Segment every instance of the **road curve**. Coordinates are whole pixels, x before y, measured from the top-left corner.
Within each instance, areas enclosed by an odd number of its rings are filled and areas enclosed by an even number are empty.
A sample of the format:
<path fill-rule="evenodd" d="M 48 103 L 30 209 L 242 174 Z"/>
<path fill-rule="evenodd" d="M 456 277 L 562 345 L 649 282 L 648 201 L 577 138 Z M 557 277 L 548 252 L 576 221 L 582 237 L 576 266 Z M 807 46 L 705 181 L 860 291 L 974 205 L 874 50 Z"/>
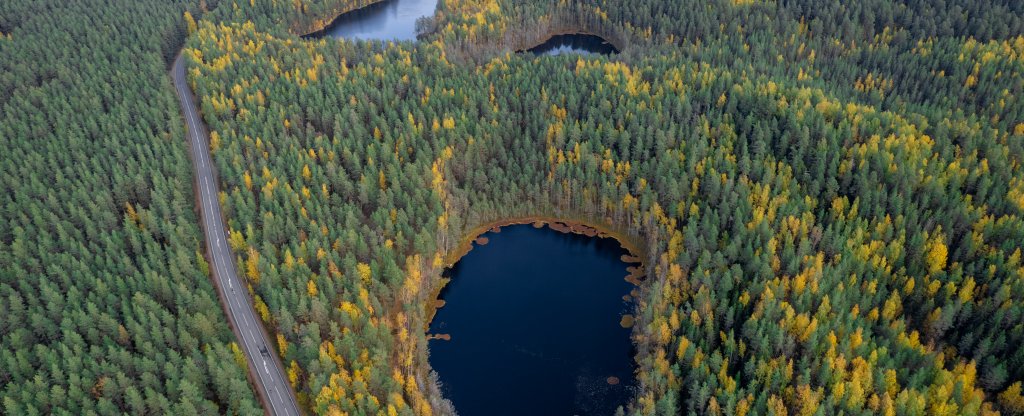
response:
<path fill-rule="evenodd" d="M 271 415 L 297 416 L 301 414 L 292 388 L 252 305 L 246 284 L 239 278 L 236 270 L 235 257 L 227 243 L 227 235 L 219 203 L 216 173 L 209 151 L 209 134 L 197 111 L 195 98 L 186 81 L 184 60 L 179 53 L 171 70 L 171 75 L 187 127 L 197 187 L 201 221 L 212 275 L 221 301 L 225 306 L 230 324 L 248 360 L 249 370 L 267 411 Z"/>

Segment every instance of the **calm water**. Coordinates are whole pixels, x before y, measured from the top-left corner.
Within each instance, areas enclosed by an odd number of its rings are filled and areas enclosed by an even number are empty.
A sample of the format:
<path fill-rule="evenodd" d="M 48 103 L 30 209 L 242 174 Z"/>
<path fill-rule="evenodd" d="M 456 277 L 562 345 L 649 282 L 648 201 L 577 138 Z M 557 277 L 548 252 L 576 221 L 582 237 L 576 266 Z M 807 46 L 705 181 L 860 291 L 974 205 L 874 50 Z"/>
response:
<path fill-rule="evenodd" d="M 599 54 L 608 55 L 620 52 L 616 48 L 602 38 L 594 35 L 582 34 L 568 34 L 553 36 L 544 43 L 527 50 L 537 55 L 556 55 L 572 53 L 577 54 Z"/>
<path fill-rule="evenodd" d="M 322 32 L 315 34 L 314 38 L 326 35 L 339 38 L 389 40 L 399 41 L 408 40 L 416 40 L 415 28 L 417 18 L 434 15 L 438 0 L 387 0 L 361 9 L 341 15 L 326 29 Z"/>
<path fill-rule="evenodd" d="M 622 299 L 634 287 L 624 280 L 627 265 L 619 257 L 627 252 L 614 240 L 594 238 L 519 225 L 502 228 L 501 233 L 487 233 L 490 243 L 473 248 L 450 272 L 451 281 L 441 294 L 447 304 L 437 311 L 429 332 L 451 334 L 451 340 L 430 340 L 430 363 L 440 376 L 443 392 L 462 416 L 500 415 L 609 415 L 631 399 L 635 386 L 631 330 L 620 327 L 620 317 L 631 311 L 633 304 Z M 608 385 L 610 375 L 620 379 L 619 385 Z"/>

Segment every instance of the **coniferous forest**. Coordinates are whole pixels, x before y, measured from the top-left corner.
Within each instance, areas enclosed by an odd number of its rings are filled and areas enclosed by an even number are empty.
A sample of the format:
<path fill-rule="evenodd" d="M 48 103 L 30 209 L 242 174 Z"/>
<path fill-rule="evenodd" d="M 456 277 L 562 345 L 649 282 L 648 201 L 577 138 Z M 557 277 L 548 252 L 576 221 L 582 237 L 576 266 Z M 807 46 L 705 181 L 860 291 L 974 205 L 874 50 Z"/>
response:
<path fill-rule="evenodd" d="M 303 38 L 370 0 L 114 1 L 58 2 L 35 0 L 0 3 L 0 177 L 4 187 L 0 233 L 0 414 L 258 413 L 262 410 L 210 279 L 195 207 L 187 141 L 166 70 L 180 49 L 210 137 L 232 252 L 302 407 L 313 415 L 444 415 L 453 411 L 429 365 L 425 330 L 446 269 L 479 227 L 510 218 L 556 218 L 599 226 L 638 247 L 647 274 L 639 286 L 633 330 L 639 390 L 622 414 L 801 415 L 1024 415 L 1024 170 L 1024 3 L 998 0 L 708 0 L 440 0 L 436 15 L 423 20 L 417 43 Z M 598 34 L 622 51 L 609 56 L 537 56 L 517 52 L 569 31 Z"/>
<path fill-rule="evenodd" d="M 246 369 L 218 301 L 202 255 L 201 236 L 193 201 L 192 176 L 180 114 L 166 70 L 185 37 L 184 11 L 197 6 L 179 2 L 126 0 L 48 1 L 0 1 L 0 199 L 0 415 L 63 414 L 254 414 L 261 408 L 246 378 Z"/>

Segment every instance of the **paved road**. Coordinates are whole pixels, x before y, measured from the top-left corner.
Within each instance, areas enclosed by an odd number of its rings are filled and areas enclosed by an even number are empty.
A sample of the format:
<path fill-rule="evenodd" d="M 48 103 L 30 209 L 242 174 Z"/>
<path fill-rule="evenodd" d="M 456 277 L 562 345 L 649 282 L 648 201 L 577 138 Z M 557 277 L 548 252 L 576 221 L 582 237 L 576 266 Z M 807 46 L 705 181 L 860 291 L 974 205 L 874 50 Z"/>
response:
<path fill-rule="evenodd" d="M 179 55 L 174 64 L 171 73 L 186 123 L 198 188 L 201 217 L 208 257 L 212 260 L 211 269 L 221 301 L 227 305 L 228 318 L 249 362 L 249 370 L 269 413 L 273 415 L 300 415 L 298 404 L 284 371 L 255 312 L 245 284 L 238 276 L 235 264 L 235 257 L 227 243 L 227 235 L 219 203 L 215 169 L 209 151 L 209 135 L 196 109 L 194 97 L 186 81 L 183 58 Z"/>

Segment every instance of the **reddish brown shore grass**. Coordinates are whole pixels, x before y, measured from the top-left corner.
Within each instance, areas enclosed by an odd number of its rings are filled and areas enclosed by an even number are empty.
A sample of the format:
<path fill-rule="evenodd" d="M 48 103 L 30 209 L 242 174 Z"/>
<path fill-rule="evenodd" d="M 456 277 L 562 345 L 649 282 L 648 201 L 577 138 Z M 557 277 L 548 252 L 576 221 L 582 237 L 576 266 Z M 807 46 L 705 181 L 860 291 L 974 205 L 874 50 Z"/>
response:
<path fill-rule="evenodd" d="M 612 238 L 618 241 L 622 247 L 626 249 L 628 258 L 630 263 L 640 263 L 645 256 L 646 250 L 635 240 L 624 234 L 603 226 L 596 226 L 579 222 L 539 216 L 506 219 L 484 224 L 473 229 L 464 236 L 455 249 L 448 252 L 445 258 L 445 266 L 450 267 L 469 252 L 477 238 L 488 231 L 498 233 L 502 227 L 513 225 L 531 224 L 536 228 L 542 228 L 546 226 L 560 232 L 568 232 L 585 235 L 589 237 Z"/>
<path fill-rule="evenodd" d="M 455 248 L 447 253 L 444 259 L 444 267 L 451 267 L 460 259 L 471 251 L 475 243 L 479 245 L 488 244 L 488 239 L 481 235 L 487 232 L 499 233 L 502 227 L 513 225 L 523 225 L 530 224 L 537 228 L 548 227 L 559 232 L 581 234 L 589 237 L 614 238 L 628 253 L 619 258 L 624 262 L 631 263 L 641 263 L 646 254 L 646 248 L 636 240 L 624 234 L 604 226 L 595 226 L 579 222 L 540 216 L 532 216 L 499 220 L 476 227 L 466 234 Z M 440 284 L 435 288 L 432 298 L 436 302 L 428 302 L 424 331 L 427 331 L 432 320 L 438 309 L 444 305 L 444 301 L 439 299 L 441 291 L 447 283 L 447 279 L 442 279 Z M 627 267 L 629 274 L 625 279 L 638 287 L 646 272 L 642 264 L 635 266 Z M 625 315 L 620 323 L 627 329 L 632 326 L 634 319 L 632 315 Z M 639 297 L 639 290 L 635 288 L 627 295 L 623 296 L 624 300 L 628 301 Z"/>
<path fill-rule="evenodd" d="M 642 261 L 639 257 L 631 255 L 632 254 L 623 254 L 620 258 L 621 261 L 625 263 L 641 263 Z"/>
<path fill-rule="evenodd" d="M 615 385 L 619 384 L 620 380 L 616 377 L 615 376 L 611 376 L 606 379 L 606 380 L 609 385 Z"/>
<path fill-rule="evenodd" d="M 638 267 L 630 266 L 626 268 L 629 274 L 625 277 L 625 280 L 639 287 L 642 279 L 646 276 L 646 274 L 642 266 Z"/>
<path fill-rule="evenodd" d="M 450 341 L 451 339 L 451 335 L 449 334 L 428 334 L 426 337 L 427 340 L 437 339 L 446 341 Z"/>
<path fill-rule="evenodd" d="M 634 324 L 635 319 L 634 318 L 631 314 L 627 314 L 623 315 L 620 321 L 620 325 L 624 328 L 631 328 Z"/>

